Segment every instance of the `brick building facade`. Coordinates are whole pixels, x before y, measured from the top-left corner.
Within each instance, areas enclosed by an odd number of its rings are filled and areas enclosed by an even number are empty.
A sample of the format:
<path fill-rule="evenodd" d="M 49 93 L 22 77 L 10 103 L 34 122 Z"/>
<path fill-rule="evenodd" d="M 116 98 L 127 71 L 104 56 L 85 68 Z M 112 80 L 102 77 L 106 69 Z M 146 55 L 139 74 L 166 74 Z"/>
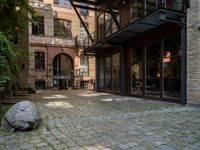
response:
<path fill-rule="evenodd" d="M 187 98 L 189 102 L 196 102 L 200 103 L 200 76 L 199 78 L 200 72 L 200 1 L 198 0 L 190 0 L 190 5 L 192 6 L 188 9 L 187 14 Z"/>
<path fill-rule="evenodd" d="M 93 89 L 95 80 L 95 58 L 91 56 L 87 56 L 83 55 L 82 48 L 82 39 L 86 34 L 85 30 L 79 20 L 73 8 L 68 0 L 40 0 L 36 1 L 30 0 L 29 2 L 31 6 L 35 8 L 38 12 L 39 16 L 33 18 L 34 22 L 29 24 L 29 72 L 28 84 L 24 86 L 31 86 L 37 89 L 55 88 L 56 89 L 66 89 L 72 87 L 82 88 L 87 89 Z M 86 10 L 79 9 L 79 13 L 80 13 L 85 23 L 87 24 L 90 31 L 94 31 L 94 12 Z"/>

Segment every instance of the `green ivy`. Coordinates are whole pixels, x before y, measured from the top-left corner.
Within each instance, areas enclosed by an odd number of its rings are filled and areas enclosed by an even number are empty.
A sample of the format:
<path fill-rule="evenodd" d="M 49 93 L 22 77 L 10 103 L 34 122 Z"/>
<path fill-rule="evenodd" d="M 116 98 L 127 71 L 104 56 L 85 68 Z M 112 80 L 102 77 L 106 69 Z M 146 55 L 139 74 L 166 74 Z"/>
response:
<path fill-rule="evenodd" d="M 0 31 L 0 88 L 5 88 L 6 90 L 10 90 L 10 89 L 15 83 L 15 75 L 17 68 L 17 54 L 15 50 L 14 51 L 14 47 L 11 42 L 9 42 L 5 36 Z"/>

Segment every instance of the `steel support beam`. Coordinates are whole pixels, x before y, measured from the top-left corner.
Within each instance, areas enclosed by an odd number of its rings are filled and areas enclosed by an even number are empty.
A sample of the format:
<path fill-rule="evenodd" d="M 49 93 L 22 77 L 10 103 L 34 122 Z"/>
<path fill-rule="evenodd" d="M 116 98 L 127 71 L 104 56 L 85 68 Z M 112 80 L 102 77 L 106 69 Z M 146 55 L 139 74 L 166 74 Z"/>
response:
<path fill-rule="evenodd" d="M 100 11 L 98 8 L 86 6 L 76 4 L 72 4 L 77 8 L 80 8 L 90 10 L 96 11 Z"/>
<path fill-rule="evenodd" d="M 187 104 L 187 51 L 186 36 L 186 26 L 187 25 L 183 24 L 181 26 L 181 104 L 183 105 Z"/>
<path fill-rule="evenodd" d="M 115 23 L 119 31 L 120 27 L 121 28 L 120 24 L 117 19 L 115 14 L 110 6 L 107 6 L 111 15 L 111 16 Z"/>
<path fill-rule="evenodd" d="M 90 34 L 88 29 L 83 20 L 78 12 L 78 11 L 74 5 L 72 1 L 71 0 L 71 4 L 77 15 L 83 26 L 89 37 L 93 44 L 94 40 Z"/>
<path fill-rule="evenodd" d="M 95 6 L 99 3 L 90 1 L 82 0 L 71 0 L 74 2 L 79 2 L 84 3 L 90 5 L 95 5 Z"/>

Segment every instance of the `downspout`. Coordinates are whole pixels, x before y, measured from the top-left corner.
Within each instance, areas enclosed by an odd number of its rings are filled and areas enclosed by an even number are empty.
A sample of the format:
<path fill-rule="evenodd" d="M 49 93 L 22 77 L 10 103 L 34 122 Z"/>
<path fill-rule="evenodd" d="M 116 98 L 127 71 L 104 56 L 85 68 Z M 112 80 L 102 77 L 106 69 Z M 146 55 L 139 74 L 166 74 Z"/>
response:
<path fill-rule="evenodd" d="M 46 62 L 47 66 L 46 64 L 47 68 L 47 72 L 46 83 L 48 89 L 48 85 L 47 82 L 48 84 L 49 74 L 48 61 L 48 48 L 47 44 L 45 45 L 46 49 L 46 57 L 47 61 Z"/>

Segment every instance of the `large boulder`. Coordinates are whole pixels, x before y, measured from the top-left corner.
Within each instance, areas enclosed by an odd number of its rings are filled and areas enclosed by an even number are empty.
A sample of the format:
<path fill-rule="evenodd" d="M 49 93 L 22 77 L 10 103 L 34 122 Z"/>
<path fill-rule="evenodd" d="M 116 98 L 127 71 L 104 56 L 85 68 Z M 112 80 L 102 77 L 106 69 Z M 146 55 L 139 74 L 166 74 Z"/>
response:
<path fill-rule="evenodd" d="M 28 101 L 23 101 L 19 102 L 14 105 L 7 111 L 5 115 L 5 119 L 11 127 L 15 129 L 15 130 L 19 130 L 23 131 L 32 129 L 36 128 L 39 124 L 40 120 L 40 117 L 38 111 L 36 107 L 32 102 Z"/>

